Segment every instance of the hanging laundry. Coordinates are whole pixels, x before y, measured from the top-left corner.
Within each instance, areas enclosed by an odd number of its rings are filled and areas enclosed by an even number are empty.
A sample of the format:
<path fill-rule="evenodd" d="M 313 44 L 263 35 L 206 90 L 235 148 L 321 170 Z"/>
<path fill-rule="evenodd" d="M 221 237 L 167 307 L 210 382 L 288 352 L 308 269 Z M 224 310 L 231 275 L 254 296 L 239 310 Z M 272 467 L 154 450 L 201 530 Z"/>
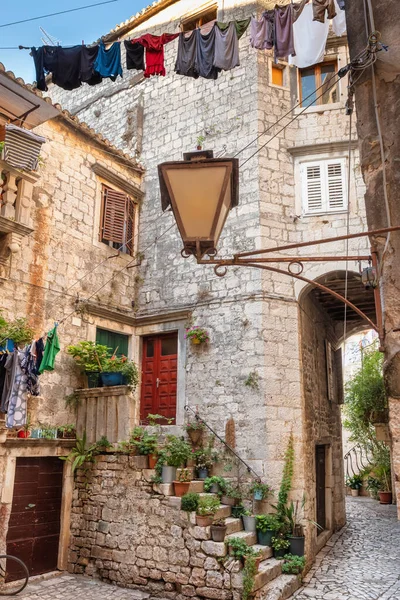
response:
<path fill-rule="evenodd" d="M 81 69 L 80 73 L 81 81 L 86 83 L 90 85 L 96 85 L 100 83 L 103 79 L 101 75 L 95 72 L 94 68 L 94 64 L 97 58 L 99 47 L 97 44 L 93 46 L 89 46 L 81 45 Z"/>
<path fill-rule="evenodd" d="M 341 10 L 345 10 L 345 0 L 338 0 L 338 5 Z"/>
<path fill-rule="evenodd" d="M 13 379 L 8 398 L 6 425 L 7 428 L 20 427 L 26 424 L 27 418 L 27 378 L 21 367 L 21 363 L 23 356 L 23 352 L 17 349 L 13 352 L 13 357 L 10 361 L 10 369 L 13 374 Z"/>
<path fill-rule="evenodd" d="M 264 13 L 259 21 L 253 17 L 251 18 L 250 29 L 250 44 L 253 48 L 260 49 L 272 49 L 274 42 L 274 20 L 268 20 Z"/>
<path fill-rule="evenodd" d="M 179 33 L 178 51 L 175 66 L 175 73 L 182 75 L 198 79 L 199 75 L 195 66 L 196 56 L 197 36 L 194 30 L 189 33 L 183 32 Z"/>
<path fill-rule="evenodd" d="M 293 8 L 291 4 L 284 6 L 275 6 L 275 58 L 283 58 L 295 54 L 295 51 L 293 37 Z"/>
<path fill-rule="evenodd" d="M 201 77 L 208 79 L 217 79 L 220 69 L 214 66 L 216 30 L 216 26 L 215 23 L 211 30 L 207 33 L 203 35 L 200 29 L 195 29 L 196 41 L 196 49 L 195 68 Z"/>
<path fill-rule="evenodd" d="M 229 27 L 231 23 L 233 23 L 235 27 L 237 35 L 238 40 L 239 39 L 243 36 L 250 24 L 251 18 L 247 18 L 247 19 L 236 21 L 238 20 L 231 21 L 226 23 L 222 22 L 217 22 L 218 27 L 223 31 Z"/>
<path fill-rule="evenodd" d="M 65 90 L 72 90 L 80 87 L 83 82 L 93 85 L 100 83 L 102 79 L 100 75 L 94 73 L 94 62 L 98 53 L 98 45 L 90 47 L 81 45 L 68 48 L 47 46 L 43 46 L 37 49 L 31 47 L 31 52 L 35 65 L 37 88 L 43 91 L 47 91 L 47 87 L 45 78 L 47 74 L 51 73 L 53 83 Z"/>
<path fill-rule="evenodd" d="M 17 352 L 16 348 L 13 352 L 7 355 L 6 360 L 4 364 L 5 371 L 5 375 L 1 400 L 0 405 L 0 412 L 5 413 L 7 412 L 10 398 L 15 377 L 17 365 L 16 363 L 17 356 Z"/>
<path fill-rule="evenodd" d="M 172 34 L 165 33 L 160 36 L 156 36 L 151 34 L 146 34 L 138 38 L 131 40 L 134 43 L 140 43 L 146 50 L 146 68 L 144 72 L 144 77 L 148 78 L 153 75 L 164 76 L 166 73 L 164 63 L 164 45 L 178 37 L 180 33 Z"/>
<path fill-rule="evenodd" d="M 23 352 L 23 356 L 21 360 L 21 368 L 25 374 L 27 379 L 27 391 L 33 396 L 40 396 L 40 389 L 39 378 L 37 372 L 37 363 L 36 342 L 34 342 L 30 345 L 26 346 Z"/>
<path fill-rule="evenodd" d="M 294 22 L 298 19 L 302 12 L 305 6 L 309 1 L 310 0 L 301 0 L 300 2 L 292 4 L 293 10 L 293 22 Z"/>
<path fill-rule="evenodd" d="M 215 30 L 215 43 L 214 66 L 221 70 L 230 70 L 240 65 L 239 52 L 239 46 L 237 30 L 233 21 L 228 24 L 217 23 Z"/>
<path fill-rule="evenodd" d="M 53 73 L 58 71 L 58 47 L 47 46 L 43 46 L 38 48 L 32 47 L 31 52 L 34 62 L 36 74 L 36 85 L 39 90 L 43 91 L 47 91 L 48 89 L 46 82 L 46 74 Z"/>
<path fill-rule="evenodd" d="M 335 0 L 336 12 L 336 16 L 332 20 L 332 29 L 336 36 L 341 37 L 346 31 L 346 17 L 345 12 L 339 9 L 339 5 L 337 0 Z"/>
<path fill-rule="evenodd" d="M 325 22 L 326 10 L 328 19 L 332 19 L 336 16 L 336 12 L 334 0 L 312 0 L 313 14 L 313 20 L 323 23 Z"/>
<path fill-rule="evenodd" d="M 58 353 L 60 349 L 59 341 L 57 333 L 57 325 L 47 334 L 47 339 L 42 360 L 39 369 L 39 373 L 42 374 L 45 370 L 54 371 L 54 366 L 55 358 Z"/>
<path fill-rule="evenodd" d="M 124 44 L 126 52 L 126 67 L 128 70 L 133 69 L 141 71 L 145 71 L 144 52 L 144 48 L 142 44 L 138 43 L 134 43 L 130 40 L 125 40 Z"/>
<path fill-rule="evenodd" d="M 6 374 L 5 364 L 8 356 L 6 353 L 4 353 L 0 355 L 0 400 L 1 400 L 5 382 Z"/>
<path fill-rule="evenodd" d="M 289 63 L 293 64 L 299 68 L 304 68 L 313 65 L 322 61 L 324 56 L 329 27 L 329 21 L 327 20 L 323 23 L 313 20 L 313 8 L 311 4 L 307 4 L 299 17 L 293 24 L 294 47 L 296 52 L 295 56 L 289 58 Z"/>
<path fill-rule="evenodd" d="M 39 338 L 35 343 L 35 350 L 36 360 L 35 373 L 37 376 L 40 372 L 40 368 L 43 357 L 44 350 L 45 344 L 44 346 L 43 338 Z"/>
<path fill-rule="evenodd" d="M 103 41 L 100 41 L 98 52 L 94 65 L 94 71 L 102 77 L 105 78 L 109 78 L 114 82 L 119 74 L 122 78 L 123 73 L 121 63 L 121 57 L 120 42 L 114 42 L 107 50 Z"/>

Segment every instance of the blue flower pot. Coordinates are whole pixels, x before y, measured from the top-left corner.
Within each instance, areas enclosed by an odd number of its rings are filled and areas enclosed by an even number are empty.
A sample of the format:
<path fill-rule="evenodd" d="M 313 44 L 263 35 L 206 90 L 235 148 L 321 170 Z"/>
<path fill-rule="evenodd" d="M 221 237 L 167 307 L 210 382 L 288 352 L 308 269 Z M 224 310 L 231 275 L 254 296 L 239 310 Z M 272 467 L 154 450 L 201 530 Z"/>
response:
<path fill-rule="evenodd" d="M 100 379 L 104 387 L 116 386 L 123 385 L 124 383 L 124 377 L 122 373 L 116 372 L 102 372 L 104 373 L 100 373 Z"/>
<path fill-rule="evenodd" d="M 202 480 L 205 480 L 208 476 L 208 470 L 206 469 L 198 469 L 198 478 Z"/>
<path fill-rule="evenodd" d="M 263 499 L 263 494 L 261 490 L 255 490 L 254 493 L 254 500 L 258 500 L 259 501 Z"/>

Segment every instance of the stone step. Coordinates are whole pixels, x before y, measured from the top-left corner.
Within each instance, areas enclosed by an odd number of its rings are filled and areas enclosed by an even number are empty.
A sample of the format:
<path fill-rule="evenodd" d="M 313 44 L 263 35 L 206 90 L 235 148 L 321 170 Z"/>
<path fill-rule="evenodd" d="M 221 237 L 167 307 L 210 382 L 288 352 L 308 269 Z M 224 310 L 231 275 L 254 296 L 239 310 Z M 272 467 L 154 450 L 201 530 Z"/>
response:
<path fill-rule="evenodd" d="M 288 600 L 295 592 L 295 591 L 301 587 L 301 579 L 295 575 L 290 575 L 282 574 L 276 578 L 265 586 L 257 591 L 255 595 L 255 600 Z"/>
<path fill-rule="evenodd" d="M 231 515 L 231 507 L 229 506 L 224 505 L 220 505 L 219 510 L 218 508 L 215 514 L 214 519 L 229 518 Z"/>
<path fill-rule="evenodd" d="M 199 495 L 201 497 L 213 497 L 217 499 L 219 498 L 218 494 L 213 494 L 205 492 L 200 492 Z M 204 483 L 203 482 L 198 482 L 203 484 L 204 487 Z"/>
<path fill-rule="evenodd" d="M 239 532 L 231 534 L 227 536 L 226 536 L 225 540 L 228 544 L 231 538 L 235 538 L 235 537 L 243 539 L 249 546 L 255 545 L 257 541 L 257 536 L 255 532 L 253 532 L 239 531 Z"/>
<path fill-rule="evenodd" d="M 192 493 L 199 493 L 199 494 L 204 492 L 204 482 L 199 480 L 192 480 L 189 488 L 189 492 Z"/>
<path fill-rule="evenodd" d="M 273 556 L 273 551 L 271 547 L 257 544 L 256 544 L 251 547 L 253 548 L 255 552 L 261 552 L 261 556 L 262 560 L 263 561 Z"/>
<path fill-rule="evenodd" d="M 228 517 L 226 520 L 226 524 L 227 528 L 226 535 L 234 534 L 243 530 L 242 520 L 238 518 Z"/>
<path fill-rule="evenodd" d="M 258 572 L 255 578 L 255 582 L 253 587 L 253 591 L 256 591 L 265 586 L 265 585 L 281 575 L 282 573 L 281 566 L 283 562 L 274 558 L 270 558 L 260 563 Z"/>

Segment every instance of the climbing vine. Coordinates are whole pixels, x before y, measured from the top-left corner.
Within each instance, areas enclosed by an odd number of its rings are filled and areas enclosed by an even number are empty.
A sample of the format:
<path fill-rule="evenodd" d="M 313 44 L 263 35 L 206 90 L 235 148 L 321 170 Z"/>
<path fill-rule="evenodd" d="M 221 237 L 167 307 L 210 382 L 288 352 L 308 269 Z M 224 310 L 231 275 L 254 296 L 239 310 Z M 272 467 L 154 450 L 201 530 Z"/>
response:
<path fill-rule="evenodd" d="M 284 509 L 286 505 L 288 500 L 288 496 L 292 486 L 292 482 L 294 466 L 294 446 L 293 433 L 291 432 L 289 439 L 287 448 L 285 454 L 285 461 L 280 489 L 278 495 L 277 512 L 280 517 L 284 515 Z"/>

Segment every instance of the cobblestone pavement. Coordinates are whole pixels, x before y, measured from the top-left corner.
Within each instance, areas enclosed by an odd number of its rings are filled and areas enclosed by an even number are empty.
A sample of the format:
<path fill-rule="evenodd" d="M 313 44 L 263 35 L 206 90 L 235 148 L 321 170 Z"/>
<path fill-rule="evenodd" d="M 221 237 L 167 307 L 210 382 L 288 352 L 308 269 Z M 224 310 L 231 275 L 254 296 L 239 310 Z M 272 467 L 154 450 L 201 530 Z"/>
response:
<path fill-rule="evenodd" d="M 382 505 L 369 498 L 349 498 L 347 500 L 347 513 L 348 523 L 341 531 L 334 535 L 325 547 L 318 555 L 314 566 L 304 579 L 304 585 L 292 596 L 291 600 L 370 600 L 400 600 L 400 525 L 396 517 L 396 507 Z"/>

